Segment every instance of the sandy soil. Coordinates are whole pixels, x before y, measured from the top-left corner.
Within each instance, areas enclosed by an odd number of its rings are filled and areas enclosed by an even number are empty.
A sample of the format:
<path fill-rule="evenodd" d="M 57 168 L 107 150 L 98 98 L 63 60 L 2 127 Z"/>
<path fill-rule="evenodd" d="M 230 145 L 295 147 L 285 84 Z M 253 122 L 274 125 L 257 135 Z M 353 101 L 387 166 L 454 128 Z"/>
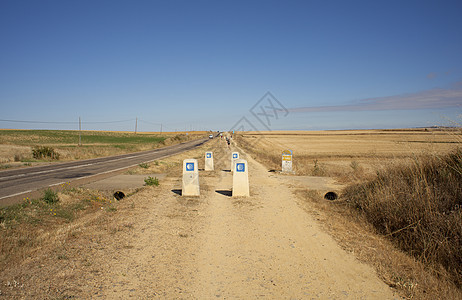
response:
<path fill-rule="evenodd" d="M 124 299 L 129 298 L 244 299 L 262 298 L 273 299 L 389 299 L 398 298 L 388 286 L 380 281 L 372 268 L 359 262 L 350 254 L 341 249 L 329 235 L 323 231 L 313 216 L 308 214 L 298 205 L 292 192 L 293 188 L 302 187 L 324 191 L 340 188 L 330 178 L 285 176 L 271 173 L 250 157 L 241 154 L 249 161 L 251 198 L 231 198 L 232 174 L 224 169 L 229 169 L 229 159 L 215 160 L 216 172 L 200 172 L 201 196 L 196 198 L 177 195 L 181 185 L 180 174 L 163 179 L 159 188 L 148 188 L 120 202 L 116 212 L 95 214 L 68 225 L 48 237 L 50 247 L 38 249 L 22 264 L 3 271 L 1 277 L 0 295 L 12 298 L 91 298 Z M 236 148 L 226 149 L 221 142 L 216 152 L 223 151 L 228 154 Z"/>

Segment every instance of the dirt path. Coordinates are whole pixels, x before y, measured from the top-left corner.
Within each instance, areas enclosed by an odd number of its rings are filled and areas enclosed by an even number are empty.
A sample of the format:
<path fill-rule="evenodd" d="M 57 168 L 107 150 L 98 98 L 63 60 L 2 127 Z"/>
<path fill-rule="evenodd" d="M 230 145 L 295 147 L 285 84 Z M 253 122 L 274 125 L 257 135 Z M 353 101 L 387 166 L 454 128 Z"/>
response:
<path fill-rule="evenodd" d="M 207 211 L 207 223 L 205 239 L 197 259 L 198 271 L 194 288 L 194 297 L 202 299 L 219 298 L 293 298 L 297 299 L 316 298 L 388 299 L 393 298 L 393 294 L 386 285 L 379 280 L 370 268 L 357 262 L 354 258 L 342 251 L 328 235 L 321 231 L 315 221 L 301 209 L 297 205 L 290 190 L 278 178 L 270 179 L 266 169 L 248 157 L 252 198 L 235 200 L 219 193 L 210 196 Z M 216 187 L 220 189 L 229 189 L 232 181 L 230 173 L 222 173 Z"/>
<path fill-rule="evenodd" d="M 201 196 L 197 198 L 182 197 L 173 191 L 181 188 L 181 178 L 167 177 L 162 183 L 162 188 L 142 191 L 120 206 L 113 216 L 90 222 L 74 240 L 63 246 L 66 259 L 49 266 L 43 261 L 54 259 L 49 255 L 34 259 L 42 265 L 39 271 L 34 262 L 29 262 L 29 277 L 16 274 L 16 278 L 22 278 L 22 290 L 17 287 L 17 296 L 40 296 L 53 294 L 61 297 L 122 299 L 132 298 L 239 299 L 268 298 L 273 299 L 397 299 L 390 288 L 378 279 L 372 268 L 360 263 L 340 248 L 331 237 L 322 231 L 314 219 L 298 206 L 288 185 L 294 182 L 287 176 L 276 176 L 270 173 L 261 165 L 243 154 L 249 163 L 251 190 L 251 197 L 235 199 L 229 196 L 232 185 L 232 174 L 222 169 L 229 169 L 228 159 L 216 163 L 216 171 L 210 173 L 200 172 Z M 46 279 L 40 274 L 51 274 Z"/>

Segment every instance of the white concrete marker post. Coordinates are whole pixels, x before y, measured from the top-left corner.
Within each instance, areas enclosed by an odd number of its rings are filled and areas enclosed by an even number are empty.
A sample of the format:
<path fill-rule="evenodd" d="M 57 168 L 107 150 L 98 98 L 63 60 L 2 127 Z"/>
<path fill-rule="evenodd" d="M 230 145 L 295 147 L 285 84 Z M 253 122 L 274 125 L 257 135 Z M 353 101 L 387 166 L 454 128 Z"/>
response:
<path fill-rule="evenodd" d="M 205 171 L 213 171 L 214 169 L 213 152 L 206 152 L 205 155 Z"/>
<path fill-rule="evenodd" d="M 248 167 L 247 161 L 243 159 L 237 159 L 235 162 L 235 168 L 233 174 L 233 182 L 232 197 L 249 197 L 250 195 L 249 190 Z"/>
<path fill-rule="evenodd" d="M 183 168 L 182 191 L 182 196 L 200 196 L 199 182 L 198 163 L 196 159 L 185 159 L 183 162 Z"/>
<path fill-rule="evenodd" d="M 231 169 L 230 167 L 231 172 L 233 172 L 235 167 L 235 162 L 238 158 L 239 160 L 239 153 L 237 152 L 232 152 L 231 157 Z"/>
<path fill-rule="evenodd" d="M 282 172 L 285 173 L 293 173 L 292 166 L 293 150 L 284 150 L 282 153 Z"/>

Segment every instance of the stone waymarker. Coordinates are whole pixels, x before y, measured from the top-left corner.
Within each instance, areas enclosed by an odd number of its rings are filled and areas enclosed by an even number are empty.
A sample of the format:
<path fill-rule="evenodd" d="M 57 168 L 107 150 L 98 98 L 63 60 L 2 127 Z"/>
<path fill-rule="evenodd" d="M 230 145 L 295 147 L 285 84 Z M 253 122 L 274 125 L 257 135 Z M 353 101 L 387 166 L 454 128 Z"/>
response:
<path fill-rule="evenodd" d="M 234 171 L 235 163 L 236 160 L 239 159 L 239 153 L 237 152 L 232 152 L 231 159 L 231 167 L 230 169 L 232 173 Z"/>
<path fill-rule="evenodd" d="M 183 162 L 183 168 L 182 191 L 182 196 L 200 196 L 199 182 L 198 163 L 196 159 L 185 159 Z"/>
<path fill-rule="evenodd" d="M 250 195 L 249 190 L 248 169 L 248 165 L 246 160 L 242 159 L 237 159 L 235 162 L 235 166 L 233 174 L 233 182 L 232 197 L 249 197 Z"/>
<path fill-rule="evenodd" d="M 205 171 L 212 171 L 214 170 L 213 153 L 214 152 L 206 152 L 205 155 Z"/>
<path fill-rule="evenodd" d="M 293 172 L 292 167 L 292 163 L 293 151 L 291 150 L 284 150 L 282 153 L 282 172 L 285 173 L 291 173 Z"/>

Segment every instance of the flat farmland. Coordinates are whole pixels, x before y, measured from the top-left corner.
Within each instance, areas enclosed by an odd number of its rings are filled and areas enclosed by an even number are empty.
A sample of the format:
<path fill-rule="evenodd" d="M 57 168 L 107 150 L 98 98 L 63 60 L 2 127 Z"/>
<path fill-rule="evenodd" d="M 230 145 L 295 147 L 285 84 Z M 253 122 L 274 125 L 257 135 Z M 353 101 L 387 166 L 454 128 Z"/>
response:
<path fill-rule="evenodd" d="M 33 157 L 32 150 L 36 147 L 51 147 L 59 156 L 59 161 L 68 161 L 86 159 L 150 150 L 165 146 L 176 144 L 199 138 L 206 135 L 206 132 L 167 132 L 143 132 L 139 133 L 129 132 L 101 131 L 82 131 L 79 135 L 79 131 L 63 130 L 12 130 L 2 129 L 0 132 L 0 168 L 5 169 L 13 167 L 18 167 L 26 165 L 34 165 L 51 161 L 50 159 L 38 159 Z"/>
<path fill-rule="evenodd" d="M 416 156 L 441 155 L 449 152 L 460 146 L 462 142 L 462 136 L 460 131 L 452 130 L 426 130 L 422 129 L 410 130 L 404 129 L 400 130 L 362 130 L 340 131 L 284 131 L 262 132 L 247 132 L 239 134 L 237 138 L 244 148 L 252 152 L 265 161 L 269 168 L 280 169 L 280 158 L 282 150 L 289 149 L 294 151 L 294 167 L 297 174 L 312 175 L 324 175 L 339 176 L 347 174 L 359 168 L 366 173 L 370 173 L 391 163 L 403 163 Z"/>
<path fill-rule="evenodd" d="M 359 187 L 362 183 L 340 182 L 342 178 L 365 181 L 362 165 L 372 166 L 379 160 L 385 165 L 397 156 L 402 161 L 416 153 L 428 153 L 428 149 L 379 152 L 387 145 L 392 151 L 395 144 L 415 145 L 403 132 L 356 131 L 352 132 L 281 132 L 237 134 L 229 145 L 224 138 L 215 138 L 194 149 L 135 167 L 124 173 L 124 181 L 131 182 L 130 176 L 157 176 L 160 185 L 133 187 L 120 202 L 112 197 L 114 190 L 99 180 L 81 187 L 63 186 L 58 194 L 59 202 L 47 203 L 44 199 L 32 199 L 20 205 L 0 210 L 0 270 L 1 294 L 8 298 L 78 298 L 203 299 L 278 299 L 283 298 L 312 299 L 461 299 L 457 276 L 443 277 L 444 269 L 425 266 L 400 247 L 399 240 L 390 238 L 414 229 L 416 224 L 421 224 L 418 232 L 430 237 L 438 243 L 445 240 L 423 230 L 427 221 L 400 223 L 399 227 L 389 226 L 390 232 L 383 232 L 352 206 L 341 189 L 349 184 Z M 229 158 L 235 150 L 248 162 L 250 197 L 232 197 L 234 185 Z M 182 196 L 182 163 L 187 158 L 197 158 L 200 180 L 200 197 Z M 296 176 L 268 172 L 268 168 L 280 169 L 282 149 L 292 148 L 295 152 Z M 442 153 L 458 145 L 457 135 L 452 131 L 435 146 L 451 146 L 435 152 Z M 205 171 L 203 161 L 205 151 L 213 151 L 215 159 L 215 171 Z M 413 199 L 406 194 L 387 190 L 387 195 L 404 195 L 402 203 L 426 203 L 418 192 Z M 341 192 L 337 201 L 326 201 L 323 196 L 326 191 Z M 333 173 L 340 163 L 345 163 L 345 176 L 336 178 Z M 397 207 L 395 201 L 385 206 L 385 197 L 379 194 L 380 207 Z M 405 132 L 417 140 L 423 138 L 411 132 Z M 434 182 L 417 177 L 416 182 Z M 457 225 L 442 220 L 454 229 Z M 350 145 L 349 152 L 344 148 L 345 143 Z M 462 182 L 455 176 L 454 183 Z M 360 142 L 350 143 L 350 138 Z M 331 150 L 323 152 L 330 144 Z"/>

